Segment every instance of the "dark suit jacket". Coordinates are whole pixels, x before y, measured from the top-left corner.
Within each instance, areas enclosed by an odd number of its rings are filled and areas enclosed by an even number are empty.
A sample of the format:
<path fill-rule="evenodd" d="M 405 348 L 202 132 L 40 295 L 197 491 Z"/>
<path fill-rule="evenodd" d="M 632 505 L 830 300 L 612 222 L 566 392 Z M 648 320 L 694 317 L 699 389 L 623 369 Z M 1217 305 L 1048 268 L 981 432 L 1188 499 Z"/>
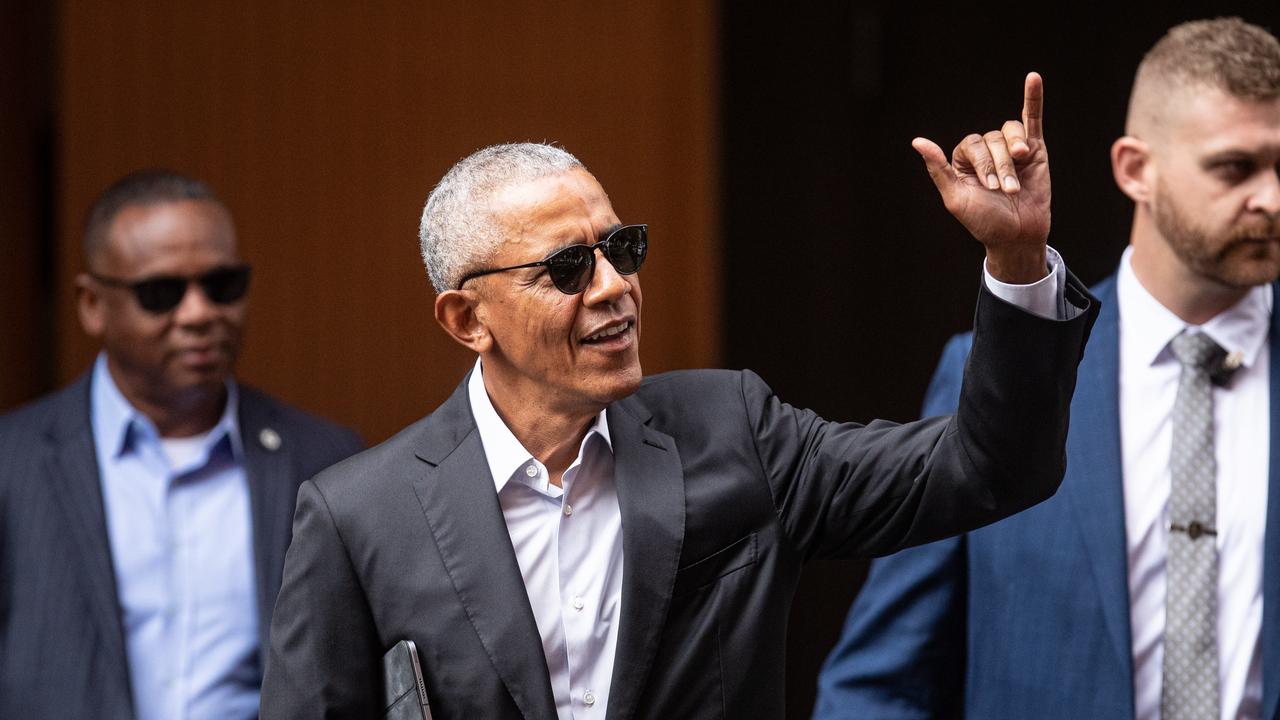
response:
<path fill-rule="evenodd" d="M 815 718 L 952 718 L 1131 719 L 1134 709 L 1118 397 L 1119 328 L 1114 278 L 1094 288 L 1103 308 L 1079 371 L 1080 381 L 1072 406 L 1067 474 L 1056 497 L 1026 512 L 967 535 L 907 551 L 877 561 L 850 613 L 844 634 L 824 667 Z M 1271 454 L 1263 581 L 1263 717 L 1276 720 L 1280 687 L 1280 460 L 1274 451 L 1280 447 L 1280 313 L 1273 313 L 1271 332 Z M 955 406 L 969 336 L 957 336 L 947 346 L 926 400 L 925 414 L 943 413 Z"/>
<path fill-rule="evenodd" d="M 90 419 L 90 373 L 68 387 L 0 418 L 0 718 L 98 718 L 114 720 L 133 717 L 129 671 Z M 350 431 L 297 410 L 241 384 L 238 417 L 243 440 L 251 510 L 261 646 L 265 651 L 271 611 L 278 592 L 298 486 L 317 472 L 363 448 L 360 440 Z M 282 441 L 275 452 L 265 448 L 257 438 L 266 427 L 275 430 Z"/>
<path fill-rule="evenodd" d="M 780 401 L 750 372 L 690 371 L 648 378 L 636 394 L 608 407 L 625 556 L 620 627 L 607 718 L 781 718 L 784 711 L 784 649 L 790 601 L 804 560 L 816 556 L 884 553 L 988 523 L 1048 497 L 1060 482 L 1069 398 L 1093 312 L 1063 323 L 1036 318 L 983 293 L 976 316 L 979 331 L 960 414 L 909 425 L 831 423 Z M 334 467 L 303 486 L 274 623 L 262 708 L 263 718 L 369 718 L 381 713 L 381 654 L 400 639 L 413 639 L 419 649 L 435 718 L 555 718 L 543 649 L 470 409 L 465 381 L 444 405 L 384 444 Z M 1068 294 L 1079 307 L 1091 305 L 1076 283 Z"/>

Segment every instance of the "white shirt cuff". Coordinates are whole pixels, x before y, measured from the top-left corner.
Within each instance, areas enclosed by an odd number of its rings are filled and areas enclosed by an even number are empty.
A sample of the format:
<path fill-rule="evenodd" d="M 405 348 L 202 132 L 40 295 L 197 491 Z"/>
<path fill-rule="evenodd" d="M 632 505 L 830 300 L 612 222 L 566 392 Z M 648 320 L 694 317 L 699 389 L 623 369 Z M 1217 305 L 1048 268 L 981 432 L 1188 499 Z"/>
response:
<path fill-rule="evenodd" d="M 1065 299 L 1066 271 L 1065 264 L 1060 255 L 1051 247 L 1046 247 L 1048 274 L 1042 279 L 1030 284 L 1010 284 L 999 281 L 989 273 L 984 259 L 983 269 L 986 286 L 990 292 L 997 297 L 1039 317 L 1054 320 L 1066 320 L 1079 313 L 1077 309 L 1068 307 Z"/>

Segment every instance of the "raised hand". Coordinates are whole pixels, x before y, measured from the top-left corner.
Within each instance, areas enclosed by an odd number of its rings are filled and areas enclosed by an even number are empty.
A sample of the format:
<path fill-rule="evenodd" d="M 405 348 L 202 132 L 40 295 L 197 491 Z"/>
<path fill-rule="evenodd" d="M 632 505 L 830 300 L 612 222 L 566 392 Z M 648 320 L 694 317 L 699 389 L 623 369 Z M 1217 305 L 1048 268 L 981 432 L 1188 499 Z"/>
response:
<path fill-rule="evenodd" d="M 951 164 L 937 144 L 920 136 L 911 145 L 921 155 L 946 207 L 987 250 L 987 269 L 994 277 L 1005 282 L 1025 284 L 1041 279 L 1046 275 L 1045 247 L 1050 226 L 1051 189 L 1047 150 L 1043 137 L 1043 80 L 1033 71 L 1025 79 L 1022 121 L 1008 120 L 1000 130 L 966 136 L 953 151 Z"/>

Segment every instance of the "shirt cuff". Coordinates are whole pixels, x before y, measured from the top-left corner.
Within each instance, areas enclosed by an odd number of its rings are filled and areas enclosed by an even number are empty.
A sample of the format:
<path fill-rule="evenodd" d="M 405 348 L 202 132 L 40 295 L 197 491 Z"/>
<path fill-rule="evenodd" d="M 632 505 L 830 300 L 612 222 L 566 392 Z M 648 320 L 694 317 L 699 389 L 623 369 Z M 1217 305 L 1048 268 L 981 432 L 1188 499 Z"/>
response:
<path fill-rule="evenodd" d="M 1043 318 L 1054 320 L 1062 320 L 1071 319 L 1072 314 L 1065 299 L 1066 273 L 1065 264 L 1060 255 L 1051 247 L 1046 247 L 1046 255 L 1048 270 L 1047 276 L 1031 284 L 1011 284 L 1002 282 L 991 276 L 984 259 L 983 270 L 986 286 L 993 295 L 1028 312 Z"/>

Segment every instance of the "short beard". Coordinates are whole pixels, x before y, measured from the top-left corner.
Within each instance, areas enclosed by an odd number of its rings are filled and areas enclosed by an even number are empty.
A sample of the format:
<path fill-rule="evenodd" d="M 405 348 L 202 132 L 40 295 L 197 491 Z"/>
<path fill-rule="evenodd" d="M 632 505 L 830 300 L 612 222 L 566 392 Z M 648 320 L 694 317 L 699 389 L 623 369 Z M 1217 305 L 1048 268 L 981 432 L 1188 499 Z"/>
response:
<path fill-rule="evenodd" d="M 1162 181 L 1157 182 L 1153 214 L 1155 225 L 1172 251 L 1189 270 L 1231 289 L 1242 290 L 1273 281 L 1280 275 L 1280 218 L 1273 216 L 1235 225 L 1217 236 L 1198 226 L 1184 214 Z"/>

